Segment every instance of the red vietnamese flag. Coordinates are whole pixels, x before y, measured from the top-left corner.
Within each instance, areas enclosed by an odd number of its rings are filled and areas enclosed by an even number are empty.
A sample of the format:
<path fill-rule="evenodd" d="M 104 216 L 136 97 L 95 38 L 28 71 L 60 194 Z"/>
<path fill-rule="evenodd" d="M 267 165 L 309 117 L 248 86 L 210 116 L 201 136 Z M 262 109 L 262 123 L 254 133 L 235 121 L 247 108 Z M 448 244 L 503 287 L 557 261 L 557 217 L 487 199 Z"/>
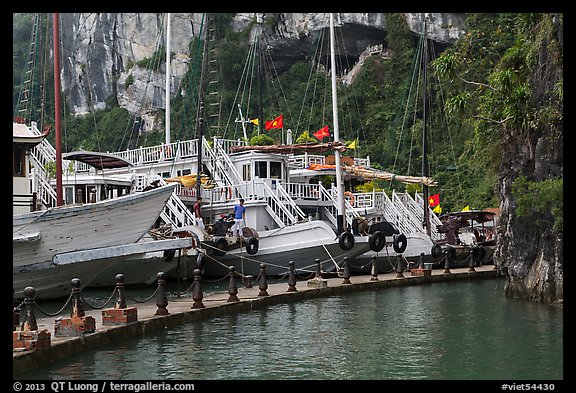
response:
<path fill-rule="evenodd" d="M 429 200 L 429 205 L 430 207 L 434 207 L 440 204 L 440 198 L 439 193 L 436 194 L 430 196 L 428 202 Z"/>
<path fill-rule="evenodd" d="M 325 126 L 319 130 L 315 133 L 313 135 L 318 139 L 319 139 L 321 142 L 324 137 L 329 137 L 330 135 L 329 129 L 328 126 Z"/>
<path fill-rule="evenodd" d="M 275 129 L 279 129 L 283 128 L 283 115 L 280 115 L 275 119 L 271 121 L 266 121 L 265 124 L 265 130 Z"/>

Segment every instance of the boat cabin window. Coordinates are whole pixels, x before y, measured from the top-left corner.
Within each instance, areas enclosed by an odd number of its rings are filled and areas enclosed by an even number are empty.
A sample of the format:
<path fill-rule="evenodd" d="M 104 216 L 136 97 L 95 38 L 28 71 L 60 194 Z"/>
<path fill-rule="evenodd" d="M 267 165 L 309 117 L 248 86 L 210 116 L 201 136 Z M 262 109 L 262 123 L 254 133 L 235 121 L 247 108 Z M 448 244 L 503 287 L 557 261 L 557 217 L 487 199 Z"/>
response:
<path fill-rule="evenodd" d="M 255 176 L 261 178 L 268 178 L 268 172 L 267 167 L 268 162 L 266 161 L 256 161 L 255 164 Z"/>
<path fill-rule="evenodd" d="M 281 179 L 282 177 L 282 164 L 279 162 L 270 162 L 270 178 L 275 179 Z"/>
<path fill-rule="evenodd" d="M 242 172 L 243 180 L 246 181 L 250 181 L 251 179 L 251 164 L 246 164 L 242 165 Z"/>
<path fill-rule="evenodd" d="M 25 159 L 25 149 L 20 145 L 14 145 L 13 150 L 13 177 L 22 177 L 26 176 Z"/>

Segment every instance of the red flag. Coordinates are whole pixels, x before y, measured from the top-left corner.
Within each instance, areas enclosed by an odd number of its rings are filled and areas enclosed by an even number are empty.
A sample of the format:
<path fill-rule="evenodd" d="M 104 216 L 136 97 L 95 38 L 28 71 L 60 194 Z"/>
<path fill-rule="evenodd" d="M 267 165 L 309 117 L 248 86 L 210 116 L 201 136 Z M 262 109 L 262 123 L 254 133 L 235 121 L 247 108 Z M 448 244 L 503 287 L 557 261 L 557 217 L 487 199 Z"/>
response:
<path fill-rule="evenodd" d="M 321 142 L 324 137 L 329 137 L 330 135 L 329 129 L 328 126 L 325 126 L 319 130 L 315 133 L 313 135 L 318 139 L 319 139 Z"/>
<path fill-rule="evenodd" d="M 265 130 L 275 129 L 279 129 L 283 128 L 283 115 L 280 115 L 275 119 L 271 121 L 266 121 L 265 124 Z"/>
<path fill-rule="evenodd" d="M 440 204 L 440 198 L 439 193 L 436 194 L 430 196 L 428 202 L 429 200 L 429 205 L 430 207 L 434 207 Z"/>

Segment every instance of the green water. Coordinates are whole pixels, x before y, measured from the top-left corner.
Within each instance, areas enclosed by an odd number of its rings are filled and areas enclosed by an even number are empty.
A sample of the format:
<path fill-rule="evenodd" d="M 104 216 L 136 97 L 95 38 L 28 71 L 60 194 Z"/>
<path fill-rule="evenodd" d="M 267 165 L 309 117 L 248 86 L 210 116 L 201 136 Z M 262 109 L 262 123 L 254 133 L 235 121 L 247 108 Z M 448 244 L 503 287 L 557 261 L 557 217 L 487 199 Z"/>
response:
<path fill-rule="evenodd" d="M 504 294 L 504 281 L 488 279 L 383 289 L 272 306 L 247 313 L 236 314 L 190 323 L 154 336 L 114 343 L 95 351 L 89 351 L 18 376 L 17 379 L 70 380 L 300 380 L 470 380 L 533 381 L 563 380 L 563 310 L 540 304 L 507 298 Z"/>

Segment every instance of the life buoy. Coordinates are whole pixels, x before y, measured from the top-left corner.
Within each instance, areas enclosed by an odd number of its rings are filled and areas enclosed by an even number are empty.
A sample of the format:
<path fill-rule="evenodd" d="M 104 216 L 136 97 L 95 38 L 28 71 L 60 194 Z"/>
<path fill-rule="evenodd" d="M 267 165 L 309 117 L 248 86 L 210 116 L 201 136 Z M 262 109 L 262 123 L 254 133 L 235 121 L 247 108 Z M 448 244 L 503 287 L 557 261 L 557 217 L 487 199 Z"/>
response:
<path fill-rule="evenodd" d="M 384 233 L 380 231 L 376 231 L 370 235 L 369 241 L 370 249 L 373 251 L 377 252 L 381 251 L 384 247 L 386 243 L 386 239 Z"/>
<path fill-rule="evenodd" d="M 347 251 L 353 248 L 355 242 L 354 240 L 354 236 L 351 232 L 343 231 L 339 236 L 339 244 L 340 248 Z"/>
<path fill-rule="evenodd" d="M 405 235 L 404 234 L 400 234 L 398 235 L 394 235 L 393 246 L 395 252 L 400 254 L 404 252 L 407 246 L 407 239 Z"/>
<path fill-rule="evenodd" d="M 227 201 L 232 199 L 232 187 L 228 186 L 230 187 L 223 187 L 221 190 L 221 195 L 225 196 Z"/>
<path fill-rule="evenodd" d="M 172 261 L 175 255 L 175 251 L 174 249 L 170 249 L 168 250 L 164 250 L 163 255 L 163 260 L 167 262 L 168 262 Z"/>
<path fill-rule="evenodd" d="M 215 242 L 214 249 L 214 254 L 218 256 L 222 256 L 226 255 L 226 252 L 228 248 L 228 243 L 226 239 L 224 238 L 220 238 Z"/>
<path fill-rule="evenodd" d="M 438 244 L 434 244 L 431 249 L 431 255 L 435 258 L 439 258 L 442 254 L 442 247 Z"/>
<path fill-rule="evenodd" d="M 344 196 L 349 198 L 350 202 L 350 206 L 351 205 L 353 206 L 355 202 L 355 197 L 353 193 L 349 191 L 346 191 L 344 194 Z"/>
<path fill-rule="evenodd" d="M 246 250 L 248 253 L 249 254 L 253 255 L 257 253 L 258 252 L 259 244 L 259 240 L 256 238 L 252 237 L 251 239 L 250 237 L 246 245 Z"/>

